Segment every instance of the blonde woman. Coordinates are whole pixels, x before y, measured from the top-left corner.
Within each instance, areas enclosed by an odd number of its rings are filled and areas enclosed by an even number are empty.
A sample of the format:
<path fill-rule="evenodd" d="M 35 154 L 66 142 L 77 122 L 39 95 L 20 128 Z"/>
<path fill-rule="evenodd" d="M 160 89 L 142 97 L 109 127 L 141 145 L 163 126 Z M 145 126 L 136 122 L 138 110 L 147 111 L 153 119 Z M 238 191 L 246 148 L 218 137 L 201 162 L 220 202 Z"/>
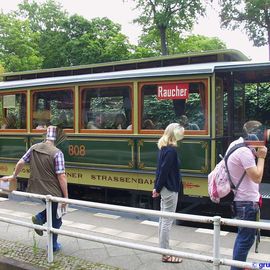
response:
<path fill-rule="evenodd" d="M 159 139 L 158 144 L 159 151 L 155 182 L 153 191 L 151 196 L 154 198 L 161 196 L 160 211 L 175 212 L 176 210 L 178 199 L 178 194 L 182 185 L 180 185 L 182 180 L 181 177 L 179 160 L 176 147 L 177 147 L 177 141 L 183 140 L 184 134 L 184 128 L 177 123 L 172 123 L 167 126 L 162 137 Z M 173 220 L 172 218 L 161 217 L 159 221 L 159 246 L 162 248 L 169 249 L 169 234 L 172 226 Z M 183 262 L 181 258 L 175 256 L 163 255 L 162 258 L 162 262 L 174 263 L 178 263 Z"/>

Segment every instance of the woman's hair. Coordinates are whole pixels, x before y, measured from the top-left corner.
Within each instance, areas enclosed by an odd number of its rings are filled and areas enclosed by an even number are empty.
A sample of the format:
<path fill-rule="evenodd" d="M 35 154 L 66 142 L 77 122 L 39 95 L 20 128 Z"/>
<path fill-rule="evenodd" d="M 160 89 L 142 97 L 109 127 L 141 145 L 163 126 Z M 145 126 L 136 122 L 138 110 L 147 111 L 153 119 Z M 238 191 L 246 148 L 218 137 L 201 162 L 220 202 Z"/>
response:
<path fill-rule="evenodd" d="M 181 138 L 180 141 L 183 137 L 184 133 L 184 128 L 180 125 L 177 123 L 172 123 L 168 125 L 164 131 L 164 132 L 163 136 L 159 139 L 158 144 L 158 148 L 160 149 L 165 146 L 171 145 L 173 146 L 177 146 L 177 141 L 180 140 L 176 138 L 175 134 L 177 133 L 179 134 Z"/>

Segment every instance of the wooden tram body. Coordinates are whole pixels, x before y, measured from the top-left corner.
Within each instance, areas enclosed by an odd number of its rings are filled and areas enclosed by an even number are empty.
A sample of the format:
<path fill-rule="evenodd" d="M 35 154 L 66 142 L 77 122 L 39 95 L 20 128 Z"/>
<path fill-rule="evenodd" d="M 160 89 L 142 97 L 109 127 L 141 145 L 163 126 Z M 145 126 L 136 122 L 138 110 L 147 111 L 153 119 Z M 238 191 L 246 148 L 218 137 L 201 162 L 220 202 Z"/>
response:
<path fill-rule="evenodd" d="M 194 54 L 189 54 L 74 67 L 4 74 L 0 87 L 0 121 L 2 125 L 0 132 L 0 175 L 7 175 L 12 173 L 16 162 L 32 144 L 41 141 L 44 133 L 44 125 L 61 123 L 67 135 L 67 140 L 59 145 L 65 156 L 67 173 L 70 191 L 74 190 L 76 198 L 89 197 L 97 201 L 109 201 L 112 196 L 114 203 L 133 205 L 143 207 L 152 207 L 151 193 L 154 181 L 157 156 L 157 142 L 167 124 L 180 121 L 184 115 L 198 127 L 192 128 L 187 123 L 184 141 L 179 144 L 178 149 L 181 159 L 181 168 L 184 186 L 184 202 L 190 203 L 194 206 L 203 203 L 209 203 L 207 188 L 207 176 L 218 160 L 218 154 L 223 154 L 230 142 L 240 135 L 243 123 L 251 118 L 261 121 L 269 128 L 269 103 L 264 108 L 260 105 L 262 93 L 269 92 L 270 80 L 270 62 L 260 63 L 252 63 L 240 52 L 233 50 L 223 50 Z M 267 157 L 262 189 L 263 196 L 266 201 L 270 192 L 270 166 Z M 19 189 L 23 189 L 30 172 L 27 166 L 19 176 Z M 188 95 L 183 97 L 175 96 L 178 88 L 188 90 Z M 124 127 L 116 122 L 117 115 L 122 115 L 126 121 Z M 255 93 L 251 100 L 246 95 L 247 86 Z M 11 116 L 17 120 L 12 126 L 11 120 L 6 119 Z M 146 126 L 146 120 L 151 120 L 153 126 Z M 250 114 L 250 103 L 254 114 Z"/>

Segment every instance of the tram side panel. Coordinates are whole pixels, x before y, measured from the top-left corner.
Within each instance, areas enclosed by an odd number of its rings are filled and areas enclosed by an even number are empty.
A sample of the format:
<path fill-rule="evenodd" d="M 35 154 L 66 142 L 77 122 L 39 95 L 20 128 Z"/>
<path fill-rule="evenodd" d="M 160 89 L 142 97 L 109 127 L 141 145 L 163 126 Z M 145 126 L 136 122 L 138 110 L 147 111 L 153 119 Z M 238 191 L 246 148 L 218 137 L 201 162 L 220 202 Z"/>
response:
<path fill-rule="evenodd" d="M 158 138 L 146 138 L 140 137 L 136 138 L 119 138 L 81 137 L 77 138 L 72 136 L 58 147 L 64 152 L 66 163 L 66 171 L 68 178 L 68 183 L 77 186 L 103 188 L 110 188 L 116 190 L 124 190 L 136 193 L 137 195 L 144 194 L 151 196 L 154 183 L 158 149 L 157 144 Z M 209 151 L 209 141 L 204 139 L 184 139 L 178 146 L 179 155 L 181 158 L 181 170 L 183 177 L 184 194 L 186 198 L 191 198 L 194 202 L 203 197 L 207 197 L 207 174 L 210 166 Z M 15 141 L 12 136 L 2 136 L 0 141 L 1 152 L 0 175 L 7 175 L 13 172 L 15 164 L 28 148 L 28 137 L 16 137 Z M 26 180 L 29 176 L 29 166 L 26 166 L 18 177 Z M 42 137 L 33 137 L 29 140 L 31 145 L 41 141 Z"/>
<path fill-rule="evenodd" d="M 111 188 L 117 190 L 127 190 L 138 195 L 144 194 L 151 197 L 151 193 L 154 183 L 158 149 L 157 144 L 158 138 L 150 138 L 136 137 L 134 138 L 112 138 L 69 139 L 68 146 L 63 148 L 67 162 L 67 171 L 69 183 L 95 187 Z M 184 194 L 186 198 L 191 198 L 194 202 L 203 197 L 208 197 L 207 188 L 207 174 L 210 166 L 209 141 L 202 139 L 190 140 L 186 139 L 178 146 L 178 150 L 181 157 L 181 169 L 183 176 Z"/>

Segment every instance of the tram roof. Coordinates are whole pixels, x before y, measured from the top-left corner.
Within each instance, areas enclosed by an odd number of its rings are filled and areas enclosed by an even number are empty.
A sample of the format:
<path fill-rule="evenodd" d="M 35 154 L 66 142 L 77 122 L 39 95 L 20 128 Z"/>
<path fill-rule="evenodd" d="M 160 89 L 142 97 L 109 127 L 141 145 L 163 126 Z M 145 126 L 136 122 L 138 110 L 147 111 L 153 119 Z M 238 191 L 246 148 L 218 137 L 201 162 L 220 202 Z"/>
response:
<path fill-rule="evenodd" d="M 121 80 L 145 78 L 151 78 L 167 76 L 175 76 L 198 75 L 209 75 L 215 72 L 238 71 L 259 69 L 263 69 L 268 68 L 270 71 L 270 62 L 262 62 L 264 63 L 243 61 L 241 62 L 220 62 L 212 63 L 194 64 L 179 66 L 175 66 L 143 69 L 112 72 L 93 74 L 77 75 L 58 77 L 54 77 L 33 79 L 14 81 L 5 81 L 0 83 L 0 90 L 17 89 L 28 88 L 42 86 L 52 86 L 70 84 L 76 84 L 80 83 L 104 81 L 115 80 Z"/>
<path fill-rule="evenodd" d="M 36 70 L 16 72 L 2 73 L 3 81 L 10 81 L 32 79 L 52 77 L 57 77 L 73 75 L 77 75 L 92 74 L 108 72 L 115 72 L 129 70 L 143 69 L 147 68 L 164 67 L 194 64 L 216 62 L 246 61 L 250 60 L 242 52 L 232 49 L 223 49 L 219 50 L 214 50 L 201 52 L 197 52 L 160 56 L 126 60 L 103 63 L 98 63 L 86 65 L 74 66 Z"/>

